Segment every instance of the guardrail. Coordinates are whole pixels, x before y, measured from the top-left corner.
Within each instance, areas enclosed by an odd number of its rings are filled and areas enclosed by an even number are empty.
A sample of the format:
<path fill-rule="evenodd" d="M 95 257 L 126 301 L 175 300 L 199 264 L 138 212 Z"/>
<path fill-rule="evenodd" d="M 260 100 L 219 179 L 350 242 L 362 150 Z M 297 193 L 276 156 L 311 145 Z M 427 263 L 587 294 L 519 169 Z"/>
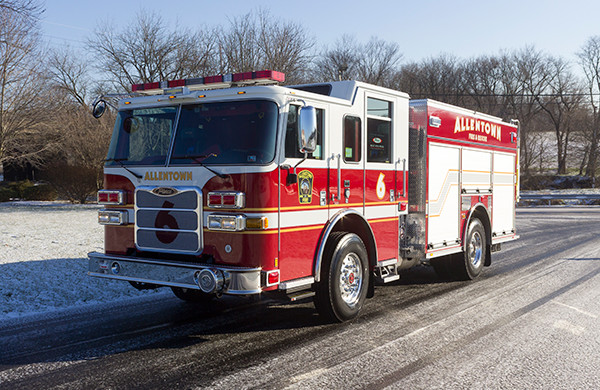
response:
<path fill-rule="evenodd" d="M 524 201 L 547 200 L 549 205 L 551 205 L 552 201 L 561 200 L 576 200 L 583 201 L 596 200 L 600 200 L 600 194 L 565 194 L 520 194 L 520 201 Z"/>

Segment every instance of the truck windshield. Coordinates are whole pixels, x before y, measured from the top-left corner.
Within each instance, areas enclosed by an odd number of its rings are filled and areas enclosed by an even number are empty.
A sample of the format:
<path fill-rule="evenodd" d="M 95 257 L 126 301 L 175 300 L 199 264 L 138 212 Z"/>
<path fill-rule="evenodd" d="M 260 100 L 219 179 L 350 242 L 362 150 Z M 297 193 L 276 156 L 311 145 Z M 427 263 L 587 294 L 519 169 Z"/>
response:
<path fill-rule="evenodd" d="M 119 112 L 116 121 L 106 163 L 108 165 L 165 165 L 173 131 L 177 107 L 161 107 L 157 108 L 125 110 Z"/>
<path fill-rule="evenodd" d="M 276 146 L 276 130 L 278 114 L 278 106 L 273 102 L 258 100 L 249 100 L 245 101 L 207 103 L 182 106 L 171 162 L 175 165 L 200 163 L 205 164 L 263 164 L 271 162 L 274 158 Z"/>
<path fill-rule="evenodd" d="M 276 147 L 276 133 L 278 114 L 278 106 L 273 102 L 258 100 L 246 100 L 185 105 L 181 106 L 177 128 L 174 132 L 176 114 L 179 107 L 165 107 L 145 109 L 123 110 L 119 112 L 107 158 L 107 165 L 165 165 L 173 133 L 175 137 L 170 164 L 176 165 L 197 164 L 266 164 L 274 159 Z"/>

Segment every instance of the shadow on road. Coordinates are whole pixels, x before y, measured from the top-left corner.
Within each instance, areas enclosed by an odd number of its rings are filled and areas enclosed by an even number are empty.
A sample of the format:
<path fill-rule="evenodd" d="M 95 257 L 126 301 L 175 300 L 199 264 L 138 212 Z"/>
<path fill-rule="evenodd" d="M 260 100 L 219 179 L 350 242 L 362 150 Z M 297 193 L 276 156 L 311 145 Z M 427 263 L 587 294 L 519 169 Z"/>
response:
<path fill-rule="evenodd" d="M 212 346 L 225 345 L 238 339 L 259 340 L 263 338 L 273 338 L 283 345 L 305 342 L 307 338 L 323 337 L 353 324 L 329 324 L 319 317 L 310 299 L 297 303 L 276 300 L 267 294 L 263 296 L 237 297 L 227 296 L 204 303 L 183 302 L 171 295 L 167 288 L 164 294 L 147 293 L 137 299 L 125 294 L 141 294 L 124 282 L 101 280 L 85 276 L 86 259 L 52 259 L 23 263 L 4 264 L 0 266 L 0 275 L 16 275 L 19 279 L 30 277 L 28 296 L 19 298 L 19 293 L 4 299 L 36 299 L 42 296 L 49 302 L 55 297 L 71 295 L 69 299 L 75 302 L 83 296 L 105 296 L 106 303 L 72 310 L 40 320 L 33 317 L 18 326 L 0 329 L 0 342 L 3 346 L 0 356 L 0 370 L 11 366 L 45 362 L 67 362 L 76 359 L 96 359 L 119 354 L 144 350 L 184 349 L 206 343 Z M 439 285 L 436 290 L 445 291 L 461 287 L 461 283 L 441 282 L 430 267 L 422 266 L 405 271 L 399 281 L 376 287 L 376 295 L 394 294 L 398 297 L 395 305 L 409 305 L 432 294 L 431 285 Z M 382 315 L 388 310 L 374 300 L 366 301 L 365 314 L 354 321 L 367 321 Z M 59 272 L 64 269 L 70 269 L 68 278 L 63 277 Z M 40 275 L 49 274 L 54 276 L 43 278 L 42 283 L 36 283 Z M 115 296 L 114 288 L 125 291 L 122 296 Z M 11 287 L 2 286 L 0 291 L 5 295 Z M 17 288 L 20 283 L 12 281 L 12 288 Z"/>

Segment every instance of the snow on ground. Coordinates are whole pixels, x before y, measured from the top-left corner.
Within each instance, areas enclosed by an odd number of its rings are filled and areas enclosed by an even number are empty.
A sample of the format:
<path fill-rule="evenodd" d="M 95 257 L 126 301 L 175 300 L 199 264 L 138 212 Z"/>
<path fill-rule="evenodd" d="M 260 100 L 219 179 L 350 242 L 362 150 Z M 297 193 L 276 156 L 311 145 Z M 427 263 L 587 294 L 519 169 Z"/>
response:
<path fill-rule="evenodd" d="M 0 204 L 0 321 L 40 313 L 46 313 L 62 309 L 108 302 L 130 297 L 140 297 L 157 293 L 153 290 L 139 292 L 125 282 L 99 279 L 87 276 L 88 259 L 87 253 L 93 251 L 103 251 L 103 227 L 97 223 L 97 211 L 99 207 L 95 205 L 75 205 L 53 202 L 8 202 Z"/>
<path fill-rule="evenodd" d="M 138 291 L 125 282 L 100 279 L 87 276 L 88 259 L 87 253 L 93 251 L 103 251 L 103 227 L 97 223 L 97 205 L 72 205 L 67 203 L 49 202 L 9 202 L 0 204 L 0 321 L 21 318 L 34 314 L 50 313 L 65 309 L 75 309 L 127 299 L 151 299 L 152 295 L 164 290 L 154 290 Z M 542 191 L 536 193 L 598 193 L 599 189 L 560 190 Z M 535 191 L 524 191 L 521 193 L 532 193 Z"/>

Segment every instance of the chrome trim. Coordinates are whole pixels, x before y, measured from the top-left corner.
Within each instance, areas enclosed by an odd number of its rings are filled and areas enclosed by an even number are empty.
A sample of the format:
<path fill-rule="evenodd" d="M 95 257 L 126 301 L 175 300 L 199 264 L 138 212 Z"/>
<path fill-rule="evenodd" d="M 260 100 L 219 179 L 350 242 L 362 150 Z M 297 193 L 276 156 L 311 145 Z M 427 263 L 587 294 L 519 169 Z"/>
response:
<path fill-rule="evenodd" d="M 429 125 L 432 127 L 438 128 L 440 127 L 442 123 L 441 118 L 431 115 L 429 118 Z"/>
<path fill-rule="evenodd" d="M 503 243 L 519 239 L 521 237 L 518 235 L 514 234 L 510 234 L 510 235 L 498 237 L 493 237 L 492 240 L 492 244 L 496 244 Z"/>
<path fill-rule="evenodd" d="M 403 192 L 402 196 L 405 197 L 407 196 L 407 177 L 406 162 L 406 158 L 402 160 L 403 162 Z"/>
<path fill-rule="evenodd" d="M 279 283 L 279 290 L 289 290 L 301 288 L 308 288 L 315 282 L 315 278 L 313 277 L 307 277 L 305 278 L 297 279 Z"/>
<path fill-rule="evenodd" d="M 265 287 L 270 287 L 278 285 L 280 281 L 280 270 L 278 269 L 274 269 L 276 270 L 263 271 L 264 275 L 265 273 L 265 277 L 264 281 Z M 276 273 L 277 273 L 277 282 L 275 283 L 269 283 L 269 275 Z"/>
<path fill-rule="evenodd" d="M 113 202 L 109 201 L 106 202 L 102 202 L 98 200 L 97 203 L 101 205 L 125 205 L 126 203 L 126 192 L 123 190 L 110 190 L 102 189 L 104 190 L 99 190 L 97 196 L 99 200 L 99 197 L 100 193 L 106 193 L 110 198 L 110 194 L 115 194 L 115 192 L 118 196 L 117 202 Z"/>
<path fill-rule="evenodd" d="M 341 154 L 337 154 L 337 201 L 341 203 Z"/>
<path fill-rule="evenodd" d="M 479 202 L 469 208 L 468 215 L 467 220 L 466 220 L 464 225 L 463 226 L 463 230 L 461 233 L 461 238 L 464 242 L 465 237 L 467 233 L 467 230 L 473 215 L 473 212 L 476 208 L 481 207 L 486 211 L 487 216 L 490 223 L 491 225 L 491 218 L 489 210 L 483 203 Z M 491 234 L 493 232 L 490 232 L 490 236 Z M 485 226 L 484 224 L 484 228 L 485 230 Z"/>
<path fill-rule="evenodd" d="M 395 258 L 394 258 L 386 260 L 378 261 L 376 267 L 384 267 L 398 263 L 398 260 Z"/>
<path fill-rule="evenodd" d="M 220 209 L 240 209 L 244 208 L 246 203 L 245 198 L 245 193 L 241 192 L 229 191 L 212 191 L 207 194 L 207 207 L 211 208 Z M 221 196 L 221 201 L 222 203 L 222 198 L 227 195 L 230 196 L 234 196 L 234 205 L 212 204 L 210 202 L 210 196 Z"/>
<path fill-rule="evenodd" d="M 102 209 L 98 211 L 98 223 L 101 225 L 127 225 L 129 222 L 129 210 L 118 210 Z M 107 219 L 105 222 L 101 221 L 101 214 L 105 215 Z M 116 222 L 109 222 L 113 219 L 110 217 L 116 217 Z"/>
<path fill-rule="evenodd" d="M 463 252 L 463 247 L 464 246 L 460 245 L 458 246 L 454 246 L 447 249 L 441 249 L 435 250 L 432 252 L 427 252 L 426 257 L 426 259 L 435 258 L 452 254 L 456 253 L 460 253 Z"/>
<path fill-rule="evenodd" d="M 374 239 L 374 235 L 372 229 L 370 225 L 363 215 L 351 209 L 344 209 L 346 210 L 341 210 L 332 217 L 329 222 L 324 232 L 316 255 L 314 273 L 315 282 L 320 282 L 320 273 L 323 255 L 327 241 L 331 232 L 339 220 L 348 215 L 356 215 L 363 219 L 369 229 L 372 238 Z M 377 257 L 377 247 L 375 244 L 374 249 L 375 253 L 374 254 L 375 260 Z M 364 243 L 367 248 L 370 243 Z"/>
<path fill-rule="evenodd" d="M 244 231 L 246 228 L 246 216 L 242 215 L 220 214 L 209 214 L 207 217 L 207 229 L 213 231 L 227 231 L 231 232 L 238 231 Z M 223 219 L 233 219 L 235 224 L 235 229 L 223 228 L 221 223 Z M 215 227 L 210 224 L 214 221 L 218 223 L 219 227 Z"/>
<path fill-rule="evenodd" d="M 490 188 L 488 189 L 462 189 L 461 194 L 464 195 L 489 195 L 493 194 L 493 190 Z"/>
<path fill-rule="evenodd" d="M 354 252 L 349 252 L 342 260 L 340 271 L 338 291 L 341 298 L 349 307 L 354 307 L 357 303 L 359 301 L 361 288 L 366 275 L 363 275 L 363 270 L 361 266 L 361 261 L 358 255 Z"/>
<path fill-rule="evenodd" d="M 203 238 L 203 196 L 201 191 L 198 187 L 192 186 L 178 186 L 170 187 L 178 192 L 172 196 L 179 195 L 188 191 L 196 193 L 197 199 L 196 209 L 186 208 L 143 207 L 139 207 L 138 194 L 143 191 L 150 193 L 163 199 L 168 200 L 169 196 L 158 195 L 152 191 L 162 186 L 139 186 L 135 189 L 134 198 L 134 216 L 135 221 L 134 232 L 134 237 L 136 248 L 145 251 L 166 253 L 199 254 L 202 252 L 204 245 Z M 161 212 L 166 211 L 167 213 L 176 212 L 191 212 L 196 213 L 198 223 L 195 230 L 183 229 L 167 229 L 152 227 L 139 227 L 139 211 L 150 211 L 148 210 Z M 198 246 L 193 250 L 161 248 L 162 247 L 141 246 L 138 242 L 138 237 L 139 231 L 161 231 L 183 233 L 190 233 L 195 235 L 198 240 Z"/>
<path fill-rule="evenodd" d="M 114 255 L 109 255 L 97 252 L 88 253 L 89 260 L 88 275 L 96 277 L 153 284 L 165 286 L 199 289 L 198 280 L 199 271 L 208 270 L 212 272 L 217 270 L 223 274 L 225 279 L 229 278 L 228 282 L 223 284 L 222 293 L 232 295 L 242 295 L 257 294 L 261 292 L 261 268 L 248 268 L 195 263 L 186 263 L 178 261 L 152 259 Z M 112 273 L 112 268 L 117 262 L 119 270 L 118 275 Z"/>

